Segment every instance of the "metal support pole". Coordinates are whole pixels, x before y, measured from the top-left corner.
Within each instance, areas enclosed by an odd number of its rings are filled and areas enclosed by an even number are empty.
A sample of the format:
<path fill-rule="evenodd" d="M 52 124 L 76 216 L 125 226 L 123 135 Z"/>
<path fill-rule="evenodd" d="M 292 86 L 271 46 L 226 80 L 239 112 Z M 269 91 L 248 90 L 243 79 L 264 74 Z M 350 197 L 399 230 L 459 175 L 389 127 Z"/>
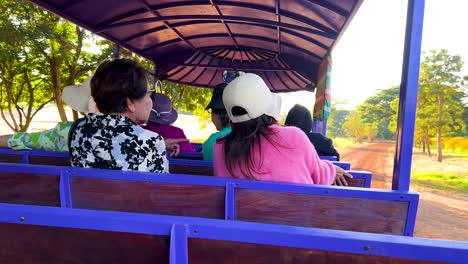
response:
<path fill-rule="evenodd" d="M 154 69 L 153 82 L 153 89 L 155 90 L 157 89 L 158 73 L 158 68 L 155 62 L 153 65 Z M 161 91 L 156 91 L 159 92 L 163 92 Z"/>
<path fill-rule="evenodd" d="M 416 112 L 419 75 L 422 34 L 423 26 L 424 8 L 425 0 L 409 0 L 408 7 L 405 40 L 405 45 L 400 93 L 398 122 L 396 146 L 392 186 L 392 190 L 409 191 L 414 135 L 414 131 Z"/>
<path fill-rule="evenodd" d="M 114 44 L 114 59 L 116 59 L 120 58 L 120 45 L 116 44 Z"/>
<path fill-rule="evenodd" d="M 313 127 L 312 131 L 315 133 L 319 133 L 320 127 L 320 121 L 314 121 L 313 123 Z"/>
<path fill-rule="evenodd" d="M 321 132 L 323 136 L 326 136 L 327 128 L 327 123 L 328 119 L 324 119 L 322 122 L 322 132 Z"/>

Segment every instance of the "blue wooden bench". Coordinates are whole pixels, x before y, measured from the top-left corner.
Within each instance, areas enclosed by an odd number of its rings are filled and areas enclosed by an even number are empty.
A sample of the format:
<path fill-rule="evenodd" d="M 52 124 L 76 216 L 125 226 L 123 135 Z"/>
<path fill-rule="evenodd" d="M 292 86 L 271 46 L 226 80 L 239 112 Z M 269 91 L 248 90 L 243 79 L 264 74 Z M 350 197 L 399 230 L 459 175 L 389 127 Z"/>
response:
<path fill-rule="evenodd" d="M 337 161 L 337 157 L 335 156 L 320 156 L 320 159 L 325 160 L 333 161 Z"/>
<path fill-rule="evenodd" d="M 192 147 L 197 151 L 195 152 L 202 152 L 203 150 L 203 144 L 201 143 L 191 143 Z"/>
<path fill-rule="evenodd" d="M 22 150 L 0 149 L 0 162 L 35 164 L 47 165 L 70 166 L 69 156 L 68 152 L 54 152 L 39 150 Z M 170 158 L 169 160 L 170 172 L 180 174 L 205 175 L 210 176 L 214 175 L 213 170 L 213 163 L 209 161 L 197 160 L 192 159 Z M 353 174 L 356 178 L 349 181 L 350 186 L 355 187 L 365 187 L 370 188 L 372 175 L 370 172 L 363 172 L 357 171 Z M 350 170 L 350 163 L 346 162 L 332 162 L 336 165 L 346 170 Z"/>
<path fill-rule="evenodd" d="M 433 262 L 456 263 L 468 263 L 468 243 L 462 242 L 425 239 L 387 235 L 265 224 L 182 217 L 60 208 L 4 204 L 0 204 L 0 232 L 3 236 L 0 240 L 0 263 L 169 263 L 174 264 L 197 263 L 361 263 L 422 263 Z"/>
<path fill-rule="evenodd" d="M 0 163 L 0 202 L 9 203 L 105 210 L 200 217 L 291 225 L 410 236 L 413 234 L 419 195 L 414 193 L 368 189 L 364 188 L 348 188 L 328 186 L 273 183 L 214 177 L 171 174 L 161 174 L 138 172 L 75 168 L 56 166 Z"/>
<path fill-rule="evenodd" d="M 178 156 L 175 158 L 186 159 L 199 160 L 203 160 L 203 153 L 201 152 L 180 152 Z M 335 156 L 320 156 L 320 159 L 325 160 L 333 161 L 337 161 L 337 157 Z"/>
<path fill-rule="evenodd" d="M 170 173 L 184 174 L 205 175 L 209 176 L 214 175 L 213 168 L 213 162 L 209 161 L 198 160 L 184 159 L 173 159 L 169 159 L 170 169 Z M 354 179 L 348 180 L 349 186 L 356 187 L 364 187 L 369 188 L 371 187 L 372 173 L 364 171 L 352 171 Z M 333 162 L 333 164 L 342 168 L 348 171 L 350 170 L 350 163 L 346 162 Z"/>

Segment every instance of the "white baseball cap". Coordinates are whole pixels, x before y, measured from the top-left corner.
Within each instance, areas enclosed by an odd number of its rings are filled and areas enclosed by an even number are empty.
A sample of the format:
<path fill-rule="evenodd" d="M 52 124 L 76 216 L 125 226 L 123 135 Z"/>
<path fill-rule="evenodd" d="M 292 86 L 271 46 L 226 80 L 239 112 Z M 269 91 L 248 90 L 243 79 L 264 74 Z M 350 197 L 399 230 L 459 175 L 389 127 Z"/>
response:
<path fill-rule="evenodd" d="M 224 90 L 222 98 L 228 115 L 233 123 L 243 122 L 257 118 L 265 114 L 273 118 L 278 121 L 280 120 L 281 100 L 280 96 L 271 92 L 266 84 L 260 76 L 251 73 L 247 73 L 241 75 L 229 83 Z M 236 106 L 243 108 L 248 114 L 233 116 L 232 109 Z"/>

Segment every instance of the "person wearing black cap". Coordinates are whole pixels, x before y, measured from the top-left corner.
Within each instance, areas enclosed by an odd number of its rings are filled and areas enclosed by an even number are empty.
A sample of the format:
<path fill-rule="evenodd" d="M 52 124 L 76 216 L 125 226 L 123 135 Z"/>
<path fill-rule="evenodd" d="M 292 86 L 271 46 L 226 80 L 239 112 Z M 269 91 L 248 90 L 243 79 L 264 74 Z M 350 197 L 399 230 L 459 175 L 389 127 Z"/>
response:
<path fill-rule="evenodd" d="M 211 118 L 213 123 L 218 131 L 218 132 L 212 134 L 203 144 L 203 159 L 211 161 L 213 160 L 213 147 L 217 139 L 231 133 L 230 120 L 227 113 L 223 102 L 222 97 L 223 92 L 226 85 L 225 83 L 220 83 L 214 87 L 212 97 L 210 102 L 206 108 L 211 114 Z"/>

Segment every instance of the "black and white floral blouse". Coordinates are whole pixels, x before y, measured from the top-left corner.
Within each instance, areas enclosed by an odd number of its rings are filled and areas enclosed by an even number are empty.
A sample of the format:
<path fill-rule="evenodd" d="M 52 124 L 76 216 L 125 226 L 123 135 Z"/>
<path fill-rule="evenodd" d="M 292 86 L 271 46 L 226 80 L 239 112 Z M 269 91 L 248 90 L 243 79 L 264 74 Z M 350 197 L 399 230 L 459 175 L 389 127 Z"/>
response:
<path fill-rule="evenodd" d="M 70 133 L 70 154 L 72 166 L 77 167 L 122 170 L 130 170 L 168 173 L 168 162 L 166 155 L 165 143 L 162 137 L 156 133 L 144 129 L 137 125 L 130 119 L 124 116 L 118 115 L 105 115 L 87 114 L 84 119 L 78 121 Z"/>

